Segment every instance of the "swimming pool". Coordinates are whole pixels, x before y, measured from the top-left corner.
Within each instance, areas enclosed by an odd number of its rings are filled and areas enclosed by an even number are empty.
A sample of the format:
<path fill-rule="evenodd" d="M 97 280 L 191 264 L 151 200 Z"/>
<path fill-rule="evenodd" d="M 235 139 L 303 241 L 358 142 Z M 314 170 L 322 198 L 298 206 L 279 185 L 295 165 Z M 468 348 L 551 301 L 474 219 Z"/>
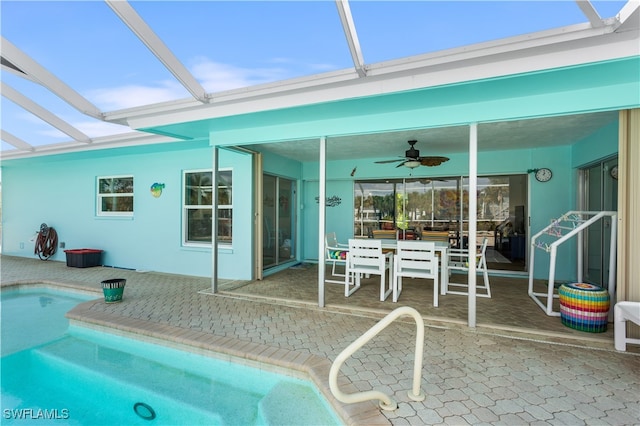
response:
<path fill-rule="evenodd" d="M 141 341 L 118 335 L 105 333 L 75 325 L 69 327 L 64 312 L 90 297 L 44 289 L 2 291 L 2 424 L 46 423 L 84 425 L 197 425 L 265 425 L 286 423 L 336 425 L 341 422 L 311 382 L 268 371 Z"/>

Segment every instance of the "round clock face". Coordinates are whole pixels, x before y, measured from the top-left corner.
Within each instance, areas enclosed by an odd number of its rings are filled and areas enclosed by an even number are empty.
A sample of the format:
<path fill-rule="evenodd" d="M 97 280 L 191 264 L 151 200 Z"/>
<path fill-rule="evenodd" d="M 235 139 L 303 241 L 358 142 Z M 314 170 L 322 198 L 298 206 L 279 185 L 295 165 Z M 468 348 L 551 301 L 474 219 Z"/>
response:
<path fill-rule="evenodd" d="M 542 169 L 538 169 L 535 173 L 535 177 L 538 181 L 542 182 L 546 182 L 550 180 L 552 176 L 552 173 L 550 169 L 546 168 L 540 168 Z"/>
<path fill-rule="evenodd" d="M 616 165 L 617 166 L 613 166 L 610 171 L 610 174 L 613 179 L 618 179 L 618 166 Z"/>

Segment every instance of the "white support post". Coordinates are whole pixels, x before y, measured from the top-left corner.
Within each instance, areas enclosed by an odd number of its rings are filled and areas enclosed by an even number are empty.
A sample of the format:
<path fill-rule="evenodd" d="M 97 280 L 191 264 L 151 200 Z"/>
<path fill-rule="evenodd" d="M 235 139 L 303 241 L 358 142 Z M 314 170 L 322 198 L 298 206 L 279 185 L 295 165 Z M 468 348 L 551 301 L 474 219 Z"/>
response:
<path fill-rule="evenodd" d="M 469 152 L 469 232 L 468 251 L 469 255 L 468 262 L 469 266 L 468 271 L 468 326 L 472 328 L 476 328 L 476 259 L 475 255 L 476 251 L 477 215 L 477 147 L 478 127 L 477 123 L 472 123 L 470 127 Z"/>
<path fill-rule="evenodd" d="M 547 291 L 548 289 L 547 295 L 546 314 L 549 316 L 553 315 L 553 304 L 555 284 L 555 273 L 557 253 L 557 246 L 551 246 L 550 259 L 550 269 L 549 273 Z"/>
<path fill-rule="evenodd" d="M 326 219 L 326 137 L 320 137 L 319 148 L 319 194 L 318 207 L 319 211 L 318 234 L 318 306 L 325 307 L 325 257 L 323 254 L 325 249 Z"/>
<path fill-rule="evenodd" d="M 612 306 L 616 304 L 617 300 L 616 289 L 616 284 L 617 248 L 617 215 L 611 215 L 611 222 L 610 251 L 608 285 L 608 289 Z M 613 322 L 613 309 L 610 309 L 609 314 L 609 320 Z"/>
<path fill-rule="evenodd" d="M 577 251 L 578 249 L 577 258 L 577 281 L 582 283 L 583 279 L 583 270 L 584 266 L 583 262 L 584 250 L 584 240 L 583 233 L 581 232 L 577 234 Z"/>
<path fill-rule="evenodd" d="M 212 150 L 212 191 L 213 195 L 212 200 L 212 223 L 211 230 L 212 228 L 211 245 L 212 269 L 211 284 L 213 293 L 217 293 L 218 289 L 218 220 L 219 216 L 217 191 L 218 185 L 219 152 L 218 148 L 214 146 Z"/>

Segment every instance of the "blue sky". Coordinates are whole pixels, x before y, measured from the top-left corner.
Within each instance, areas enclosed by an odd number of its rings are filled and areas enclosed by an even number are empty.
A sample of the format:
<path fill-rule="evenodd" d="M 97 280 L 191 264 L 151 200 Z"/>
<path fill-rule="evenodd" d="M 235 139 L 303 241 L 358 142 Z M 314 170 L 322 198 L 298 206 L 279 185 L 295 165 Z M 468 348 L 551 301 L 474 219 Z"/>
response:
<path fill-rule="evenodd" d="M 131 1 L 135 9 L 209 92 L 213 92 L 353 67 L 334 1 L 250 2 L 194 1 Z M 104 111 L 108 111 L 189 97 L 187 92 L 102 1 L 13 1 L 1 0 L 1 30 L 4 37 Z M 568 1 L 469 1 L 409 1 L 354 1 L 350 3 L 365 62 L 374 63 L 583 22 L 585 18 L 575 3 Z M 92 137 L 129 130 L 84 116 L 39 86 L 4 71 L 1 79 Z M 69 137 L 2 97 L 2 128 L 33 145 L 69 141 Z M 613 17 L 626 2 L 622 1 L 595 1 L 594 5 L 602 17 Z"/>

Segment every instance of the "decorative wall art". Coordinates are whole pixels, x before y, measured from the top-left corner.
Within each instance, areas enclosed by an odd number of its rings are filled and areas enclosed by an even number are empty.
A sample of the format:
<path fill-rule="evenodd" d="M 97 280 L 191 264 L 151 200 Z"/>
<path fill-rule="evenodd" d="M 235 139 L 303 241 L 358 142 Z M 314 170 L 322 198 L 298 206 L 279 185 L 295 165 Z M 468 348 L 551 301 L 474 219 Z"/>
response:
<path fill-rule="evenodd" d="M 165 187 L 165 183 L 155 183 L 151 185 L 150 190 L 151 193 L 153 197 L 158 198 L 162 195 L 162 191 Z"/>
<path fill-rule="evenodd" d="M 337 206 L 341 204 L 341 198 L 337 196 L 333 195 L 335 196 L 327 197 L 326 200 L 326 206 L 329 207 L 333 207 Z M 317 196 L 316 198 L 315 196 L 316 203 L 319 203 L 319 196 Z"/>

